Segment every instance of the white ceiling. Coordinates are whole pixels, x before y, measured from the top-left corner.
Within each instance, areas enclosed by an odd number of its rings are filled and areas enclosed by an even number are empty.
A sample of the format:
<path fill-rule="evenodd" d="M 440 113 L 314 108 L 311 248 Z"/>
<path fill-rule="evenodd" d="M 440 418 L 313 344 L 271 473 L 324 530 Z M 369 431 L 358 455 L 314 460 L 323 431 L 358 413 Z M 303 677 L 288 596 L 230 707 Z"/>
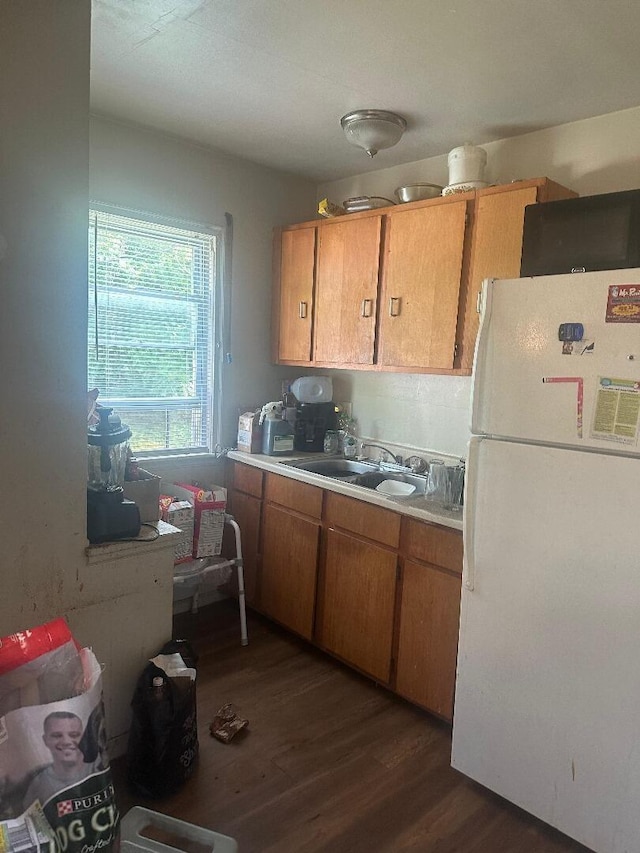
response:
<path fill-rule="evenodd" d="M 94 113 L 146 126 L 321 182 L 438 155 L 466 142 L 478 144 L 640 105 L 640 4 L 635 0 L 93 0 L 91 102 Z M 396 147 L 380 152 L 373 160 L 346 141 L 339 123 L 341 115 L 358 108 L 394 110 L 408 119 L 408 129 Z"/>

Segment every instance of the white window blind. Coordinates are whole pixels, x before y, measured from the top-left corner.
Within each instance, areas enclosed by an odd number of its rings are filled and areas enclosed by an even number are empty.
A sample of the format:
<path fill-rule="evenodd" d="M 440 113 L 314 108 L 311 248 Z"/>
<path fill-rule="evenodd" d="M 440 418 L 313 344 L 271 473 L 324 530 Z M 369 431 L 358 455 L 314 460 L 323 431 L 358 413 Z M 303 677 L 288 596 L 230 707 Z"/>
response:
<path fill-rule="evenodd" d="M 167 450 L 174 451 L 206 450 L 210 448 L 213 389 L 213 290 L 216 267 L 216 236 L 91 209 L 89 222 L 88 361 L 88 388 L 98 387 L 100 404 L 112 407 L 132 429 L 132 446 L 136 452 Z"/>

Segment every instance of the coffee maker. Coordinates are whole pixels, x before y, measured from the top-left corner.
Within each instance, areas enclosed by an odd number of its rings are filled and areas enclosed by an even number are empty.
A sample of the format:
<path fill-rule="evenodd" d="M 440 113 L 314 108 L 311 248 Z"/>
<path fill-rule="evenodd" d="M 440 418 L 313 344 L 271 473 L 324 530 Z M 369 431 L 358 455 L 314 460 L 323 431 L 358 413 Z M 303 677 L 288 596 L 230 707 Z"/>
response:
<path fill-rule="evenodd" d="M 327 430 L 337 429 L 337 416 L 334 402 L 310 403 L 298 402 L 296 406 L 296 416 L 294 428 L 294 449 L 298 451 L 317 452 L 322 452 L 324 448 L 324 438 Z"/>

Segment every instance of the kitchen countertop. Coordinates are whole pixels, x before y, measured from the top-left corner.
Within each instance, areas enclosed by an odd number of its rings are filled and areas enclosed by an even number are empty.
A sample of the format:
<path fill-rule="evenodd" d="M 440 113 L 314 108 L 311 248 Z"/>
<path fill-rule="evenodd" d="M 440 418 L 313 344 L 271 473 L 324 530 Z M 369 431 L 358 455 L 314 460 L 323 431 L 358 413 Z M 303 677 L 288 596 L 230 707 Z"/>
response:
<path fill-rule="evenodd" d="M 141 527 L 140 532 L 135 539 L 114 540 L 96 544 L 89 544 L 86 550 L 89 565 L 135 556 L 143 549 L 147 552 L 151 549 L 158 550 L 168 547 L 173 547 L 175 538 L 181 533 L 179 528 L 160 520 L 153 524 L 145 524 Z"/>
<path fill-rule="evenodd" d="M 399 498 L 384 495 L 374 490 L 348 483 L 308 471 L 291 467 L 284 463 L 328 457 L 322 454 L 294 454 L 278 457 L 259 454 L 251 454 L 232 450 L 227 453 L 229 459 L 268 471 L 379 506 L 423 521 L 437 524 L 458 530 L 462 530 L 463 511 L 447 511 L 443 506 L 422 496 Z"/>

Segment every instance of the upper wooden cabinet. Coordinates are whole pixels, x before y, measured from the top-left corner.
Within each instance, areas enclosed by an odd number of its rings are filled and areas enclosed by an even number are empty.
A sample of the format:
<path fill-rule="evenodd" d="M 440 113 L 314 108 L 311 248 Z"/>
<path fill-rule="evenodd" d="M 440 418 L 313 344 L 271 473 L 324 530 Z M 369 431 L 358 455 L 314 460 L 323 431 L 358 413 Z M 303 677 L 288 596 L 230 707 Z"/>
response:
<path fill-rule="evenodd" d="M 315 315 L 315 339 L 312 358 L 315 362 L 373 365 L 382 216 L 374 216 L 350 221 L 346 217 L 330 227 L 319 227 L 318 232 L 318 245 Z"/>
<path fill-rule="evenodd" d="M 460 285 L 466 223 L 467 201 L 455 201 L 412 210 L 395 209 L 387 218 L 380 317 L 378 363 L 385 366 L 412 368 L 416 367 L 453 368 Z"/>
<path fill-rule="evenodd" d="M 479 318 L 477 307 L 478 296 L 485 278 L 519 278 L 525 208 L 529 204 L 577 196 L 577 194 L 547 179 L 542 178 L 489 188 L 476 192 L 474 216 L 471 238 L 471 256 L 469 273 L 460 306 L 459 341 L 457 367 L 467 371 L 472 368 Z"/>
<path fill-rule="evenodd" d="M 277 360 L 305 362 L 311 361 L 311 353 L 316 234 L 316 228 L 282 231 L 276 248 L 277 270 L 276 274 L 279 281 L 279 291 L 277 303 L 277 319 L 279 323 L 279 333 L 277 341 Z"/>
<path fill-rule="evenodd" d="M 477 299 L 484 277 L 519 277 L 524 212 L 527 204 L 576 196 L 573 192 L 543 177 L 456 195 L 297 225 L 276 231 L 273 331 L 273 356 L 278 363 L 376 370 L 470 374 L 478 326 Z"/>

